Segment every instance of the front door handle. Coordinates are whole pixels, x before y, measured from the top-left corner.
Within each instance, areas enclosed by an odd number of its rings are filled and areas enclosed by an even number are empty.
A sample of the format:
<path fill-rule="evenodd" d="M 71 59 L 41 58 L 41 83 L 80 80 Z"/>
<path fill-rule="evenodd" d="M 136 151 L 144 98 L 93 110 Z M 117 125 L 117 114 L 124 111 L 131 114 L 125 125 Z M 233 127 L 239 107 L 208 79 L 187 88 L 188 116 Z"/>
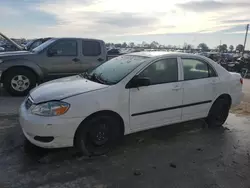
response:
<path fill-rule="evenodd" d="M 77 62 L 79 62 L 81 60 L 77 58 L 73 58 L 72 61 Z"/>
<path fill-rule="evenodd" d="M 173 89 L 172 87 L 172 90 L 177 91 L 181 89 L 182 88 L 178 85 L 175 85 Z"/>

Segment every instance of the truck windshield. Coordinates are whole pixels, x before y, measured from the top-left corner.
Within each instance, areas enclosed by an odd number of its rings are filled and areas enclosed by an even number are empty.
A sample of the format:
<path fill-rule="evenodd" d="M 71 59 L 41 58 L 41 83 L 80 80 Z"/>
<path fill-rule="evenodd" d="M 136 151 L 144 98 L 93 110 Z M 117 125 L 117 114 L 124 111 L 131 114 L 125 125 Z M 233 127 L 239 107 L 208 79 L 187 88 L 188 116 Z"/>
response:
<path fill-rule="evenodd" d="M 51 39 L 43 43 L 37 47 L 32 50 L 32 52 L 37 53 L 38 53 L 54 42 L 56 39 Z"/>
<path fill-rule="evenodd" d="M 88 78 L 94 81 L 97 80 L 98 82 L 98 80 L 104 84 L 110 85 L 118 83 L 120 81 L 137 67 L 148 57 L 139 56 L 131 55 L 124 55 L 112 59 L 106 62 L 95 69 L 89 74 L 88 74 L 87 78 Z"/>

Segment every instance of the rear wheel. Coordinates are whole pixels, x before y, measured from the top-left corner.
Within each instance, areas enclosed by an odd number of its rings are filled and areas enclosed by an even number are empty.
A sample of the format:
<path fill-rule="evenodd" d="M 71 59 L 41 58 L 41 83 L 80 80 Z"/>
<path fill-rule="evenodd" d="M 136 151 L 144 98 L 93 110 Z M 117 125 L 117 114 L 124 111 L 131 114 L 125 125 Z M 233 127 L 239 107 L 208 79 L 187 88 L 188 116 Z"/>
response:
<path fill-rule="evenodd" d="M 230 100 L 228 98 L 224 97 L 220 98 L 219 98 L 215 101 L 210 110 L 209 113 L 208 117 L 206 119 L 207 123 L 209 127 L 218 127 L 222 126 L 225 122 L 229 114 L 230 105 Z"/>
<path fill-rule="evenodd" d="M 100 115 L 94 117 L 80 125 L 79 129 L 77 130 L 75 143 L 77 148 L 81 151 L 83 155 L 90 156 L 96 156 L 104 154 L 108 152 L 116 145 L 123 135 L 121 129 L 120 121 L 118 119 L 108 115 Z"/>
<path fill-rule="evenodd" d="M 23 68 L 17 68 L 10 70 L 6 73 L 3 83 L 4 88 L 8 91 L 7 92 L 13 96 L 24 96 L 28 94 L 30 90 L 36 86 L 36 75 L 31 71 L 27 69 Z"/>

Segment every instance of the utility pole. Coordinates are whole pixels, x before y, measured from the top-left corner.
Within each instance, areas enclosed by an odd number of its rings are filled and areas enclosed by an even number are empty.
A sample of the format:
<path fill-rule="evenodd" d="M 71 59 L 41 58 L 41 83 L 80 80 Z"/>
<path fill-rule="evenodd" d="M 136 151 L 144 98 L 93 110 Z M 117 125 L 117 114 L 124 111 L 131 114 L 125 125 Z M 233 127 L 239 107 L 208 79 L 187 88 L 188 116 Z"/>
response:
<path fill-rule="evenodd" d="M 245 49 L 247 38 L 249 26 L 249 24 L 247 24 L 246 29 L 246 33 L 245 35 L 244 46 L 242 55 L 242 57 L 245 51 Z"/>
<path fill-rule="evenodd" d="M 221 50 L 221 39 L 220 41 L 219 50 L 218 48 L 219 52 L 221 52 L 220 48 Z"/>

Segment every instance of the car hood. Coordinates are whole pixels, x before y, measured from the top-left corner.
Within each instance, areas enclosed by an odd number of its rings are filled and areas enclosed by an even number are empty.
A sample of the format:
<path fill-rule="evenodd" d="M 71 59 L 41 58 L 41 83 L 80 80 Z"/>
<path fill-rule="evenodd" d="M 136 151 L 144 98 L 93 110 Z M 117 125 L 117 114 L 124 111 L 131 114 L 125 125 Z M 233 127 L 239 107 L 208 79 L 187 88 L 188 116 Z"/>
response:
<path fill-rule="evenodd" d="M 2 33 L 0 31 L 0 36 L 2 37 L 10 43 L 16 47 L 18 48 L 16 49 L 23 50 L 24 50 L 24 47 L 21 46 L 15 42 L 11 39 L 6 36 Z"/>
<path fill-rule="evenodd" d="M 29 55 L 34 55 L 34 53 L 27 51 L 11 51 L 7 52 L 0 52 L 0 58 L 9 57 L 14 58 L 18 56 Z"/>
<path fill-rule="evenodd" d="M 34 103 L 39 103 L 54 100 L 59 100 L 72 96 L 88 92 L 97 90 L 108 87 L 108 85 L 105 85 L 101 84 L 85 79 L 78 75 L 77 76 L 73 76 L 54 80 L 40 85 L 32 90 L 30 93 L 31 98 L 33 99 Z"/>

